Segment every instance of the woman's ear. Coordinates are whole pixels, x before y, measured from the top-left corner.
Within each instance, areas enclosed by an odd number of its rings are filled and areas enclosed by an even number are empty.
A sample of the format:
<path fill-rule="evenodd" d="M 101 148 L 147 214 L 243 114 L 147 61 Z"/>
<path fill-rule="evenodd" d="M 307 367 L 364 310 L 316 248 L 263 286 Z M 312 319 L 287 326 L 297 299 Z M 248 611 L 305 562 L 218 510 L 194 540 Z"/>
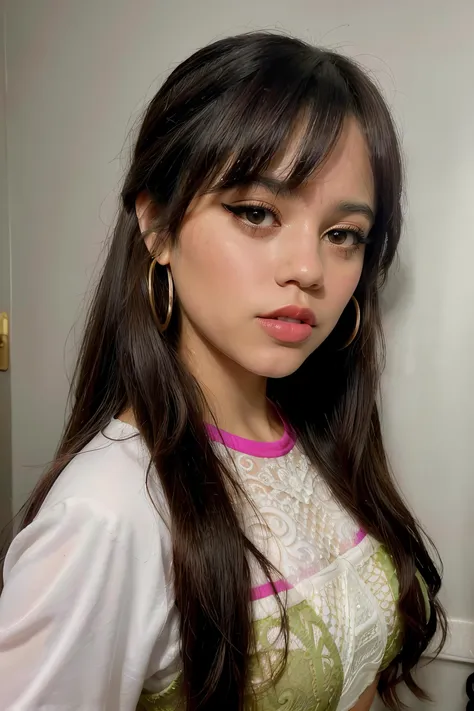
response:
<path fill-rule="evenodd" d="M 159 213 L 159 209 L 155 202 L 147 191 L 142 191 L 137 197 L 135 204 L 135 209 L 141 233 L 144 233 L 153 228 L 157 221 Z M 170 258 L 170 252 L 169 247 L 165 244 L 160 246 L 158 253 L 156 253 L 157 233 L 153 231 L 145 236 L 144 241 L 146 246 L 149 251 L 157 260 L 163 266 L 169 264 Z"/>

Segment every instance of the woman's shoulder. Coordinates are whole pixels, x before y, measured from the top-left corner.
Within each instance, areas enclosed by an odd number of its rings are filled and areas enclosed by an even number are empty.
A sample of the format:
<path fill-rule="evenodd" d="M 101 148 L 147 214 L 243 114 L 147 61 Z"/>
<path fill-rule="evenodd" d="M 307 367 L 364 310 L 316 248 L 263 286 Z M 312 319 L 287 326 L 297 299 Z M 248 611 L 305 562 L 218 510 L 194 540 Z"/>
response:
<path fill-rule="evenodd" d="M 55 551 L 64 548 L 68 550 L 69 559 L 82 563 L 82 557 L 89 559 L 107 550 L 107 556 L 133 560 L 138 575 L 143 568 L 148 576 L 161 577 L 169 568 L 171 557 L 171 538 L 166 504 L 158 479 L 153 470 L 148 477 L 150 456 L 144 443 L 138 432 L 114 419 L 105 429 L 94 437 L 66 466 L 53 485 L 34 520 L 19 532 L 11 545 L 6 561 L 8 570 L 28 553 L 44 546 Z"/>
<path fill-rule="evenodd" d="M 17 649 L 17 657 L 28 661 L 0 676 L 2 702 L 12 699 L 8 708 L 43 708 L 42 701 L 53 694 L 57 708 L 70 708 L 68 698 L 84 699 L 81 708 L 97 708 L 98 699 L 110 698 L 111 708 L 129 708 L 127 699 L 138 698 L 145 680 L 153 674 L 167 671 L 169 657 L 178 657 L 178 634 L 172 582 L 172 550 L 169 529 L 159 510 L 159 498 L 153 501 L 148 493 L 153 487 L 153 475 L 147 488 L 149 457 L 141 437 L 115 422 L 101 432 L 62 471 L 34 520 L 17 534 L 10 547 L 4 565 L 5 586 L 0 600 L 0 651 Z"/>
<path fill-rule="evenodd" d="M 76 502 L 109 519 L 127 524 L 140 529 L 161 526 L 167 523 L 167 509 L 161 487 L 153 469 L 148 473 L 150 465 L 150 455 L 139 433 L 129 425 L 113 419 L 108 426 L 94 437 L 72 460 L 61 473 L 48 494 L 41 509 L 40 516 L 66 502 Z"/>

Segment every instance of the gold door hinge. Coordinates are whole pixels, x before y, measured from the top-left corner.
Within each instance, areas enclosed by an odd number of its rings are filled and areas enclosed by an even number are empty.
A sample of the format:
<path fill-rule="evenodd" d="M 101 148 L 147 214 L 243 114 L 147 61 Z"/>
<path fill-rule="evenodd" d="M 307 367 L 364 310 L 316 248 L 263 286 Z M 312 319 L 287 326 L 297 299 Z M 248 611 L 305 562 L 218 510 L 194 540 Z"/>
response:
<path fill-rule="evenodd" d="M 8 316 L 6 312 L 2 312 L 0 315 L 0 371 L 7 371 L 9 367 L 9 339 Z"/>

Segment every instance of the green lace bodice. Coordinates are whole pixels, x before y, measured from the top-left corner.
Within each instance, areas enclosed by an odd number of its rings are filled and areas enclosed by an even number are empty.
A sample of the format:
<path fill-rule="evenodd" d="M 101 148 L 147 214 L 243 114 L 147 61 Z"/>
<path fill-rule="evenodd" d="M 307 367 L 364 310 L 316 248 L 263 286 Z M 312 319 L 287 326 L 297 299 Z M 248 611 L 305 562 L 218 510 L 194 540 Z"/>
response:
<path fill-rule="evenodd" d="M 396 602 L 398 595 L 398 584 L 392 560 L 383 547 L 377 547 L 350 572 L 358 577 L 361 584 L 359 588 L 367 592 L 355 604 L 355 610 L 370 607 L 375 615 L 375 624 L 368 627 L 361 637 L 357 637 L 357 625 L 353 627 L 341 618 L 348 603 L 339 593 L 345 589 L 351 595 L 351 587 L 344 584 L 351 576 L 340 575 L 338 579 L 329 579 L 313 597 L 288 606 L 290 634 L 290 648 L 286 666 L 281 677 L 259 694 L 257 688 L 268 679 L 270 670 L 277 665 L 279 652 L 274 643 L 280 628 L 279 618 L 275 614 L 254 621 L 258 648 L 251 661 L 251 677 L 256 696 L 249 700 L 249 711 L 338 711 L 345 688 L 359 670 L 363 674 L 371 653 L 376 662 L 371 678 L 375 678 L 377 672 L 389 664 L 399 651 L 400 633 L 396 612 Z M 179 676 L 167 689 L 157 694 L 143 693 L 138 707 L 139 711 L 175 711 L 182 710 Z M 352 654 L 348 656 L 348 648 L 352 648 Z"/>

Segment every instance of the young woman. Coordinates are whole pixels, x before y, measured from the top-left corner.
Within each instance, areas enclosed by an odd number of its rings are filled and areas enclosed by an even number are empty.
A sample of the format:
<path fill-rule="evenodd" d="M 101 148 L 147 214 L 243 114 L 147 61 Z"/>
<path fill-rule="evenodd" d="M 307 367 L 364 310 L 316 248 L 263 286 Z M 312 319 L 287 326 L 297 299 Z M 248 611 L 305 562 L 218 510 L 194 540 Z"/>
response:
<path fill-rule="evenodd" d="M 417 524 L 391 481 L 376 405 L 381 343 L 378 290 L 394 257 L 400 234 L 401 165 L 396 135 L 387 107 L 371 80 L 351 60 L 278 34 L 259 33 L 228 38 L 201 50 L 175 69 L 148 107 L 137 140 L 110 249 L 91 309 L 77 371 L 74 407 L 55 460 L 28 503 L 23 528 L 7 553 L 0 609 L 0 707 L 5 710 L 61 709 L 131 711 L 137 707 L 154 711 L 248 711 L 366 711 L 377 688 L 391 708 L 397 708 L 396 684 L 403 680 L 417 696 L 423 696 L 411 673 L 444 617 L 436 598 L 441 582 Z"/>

